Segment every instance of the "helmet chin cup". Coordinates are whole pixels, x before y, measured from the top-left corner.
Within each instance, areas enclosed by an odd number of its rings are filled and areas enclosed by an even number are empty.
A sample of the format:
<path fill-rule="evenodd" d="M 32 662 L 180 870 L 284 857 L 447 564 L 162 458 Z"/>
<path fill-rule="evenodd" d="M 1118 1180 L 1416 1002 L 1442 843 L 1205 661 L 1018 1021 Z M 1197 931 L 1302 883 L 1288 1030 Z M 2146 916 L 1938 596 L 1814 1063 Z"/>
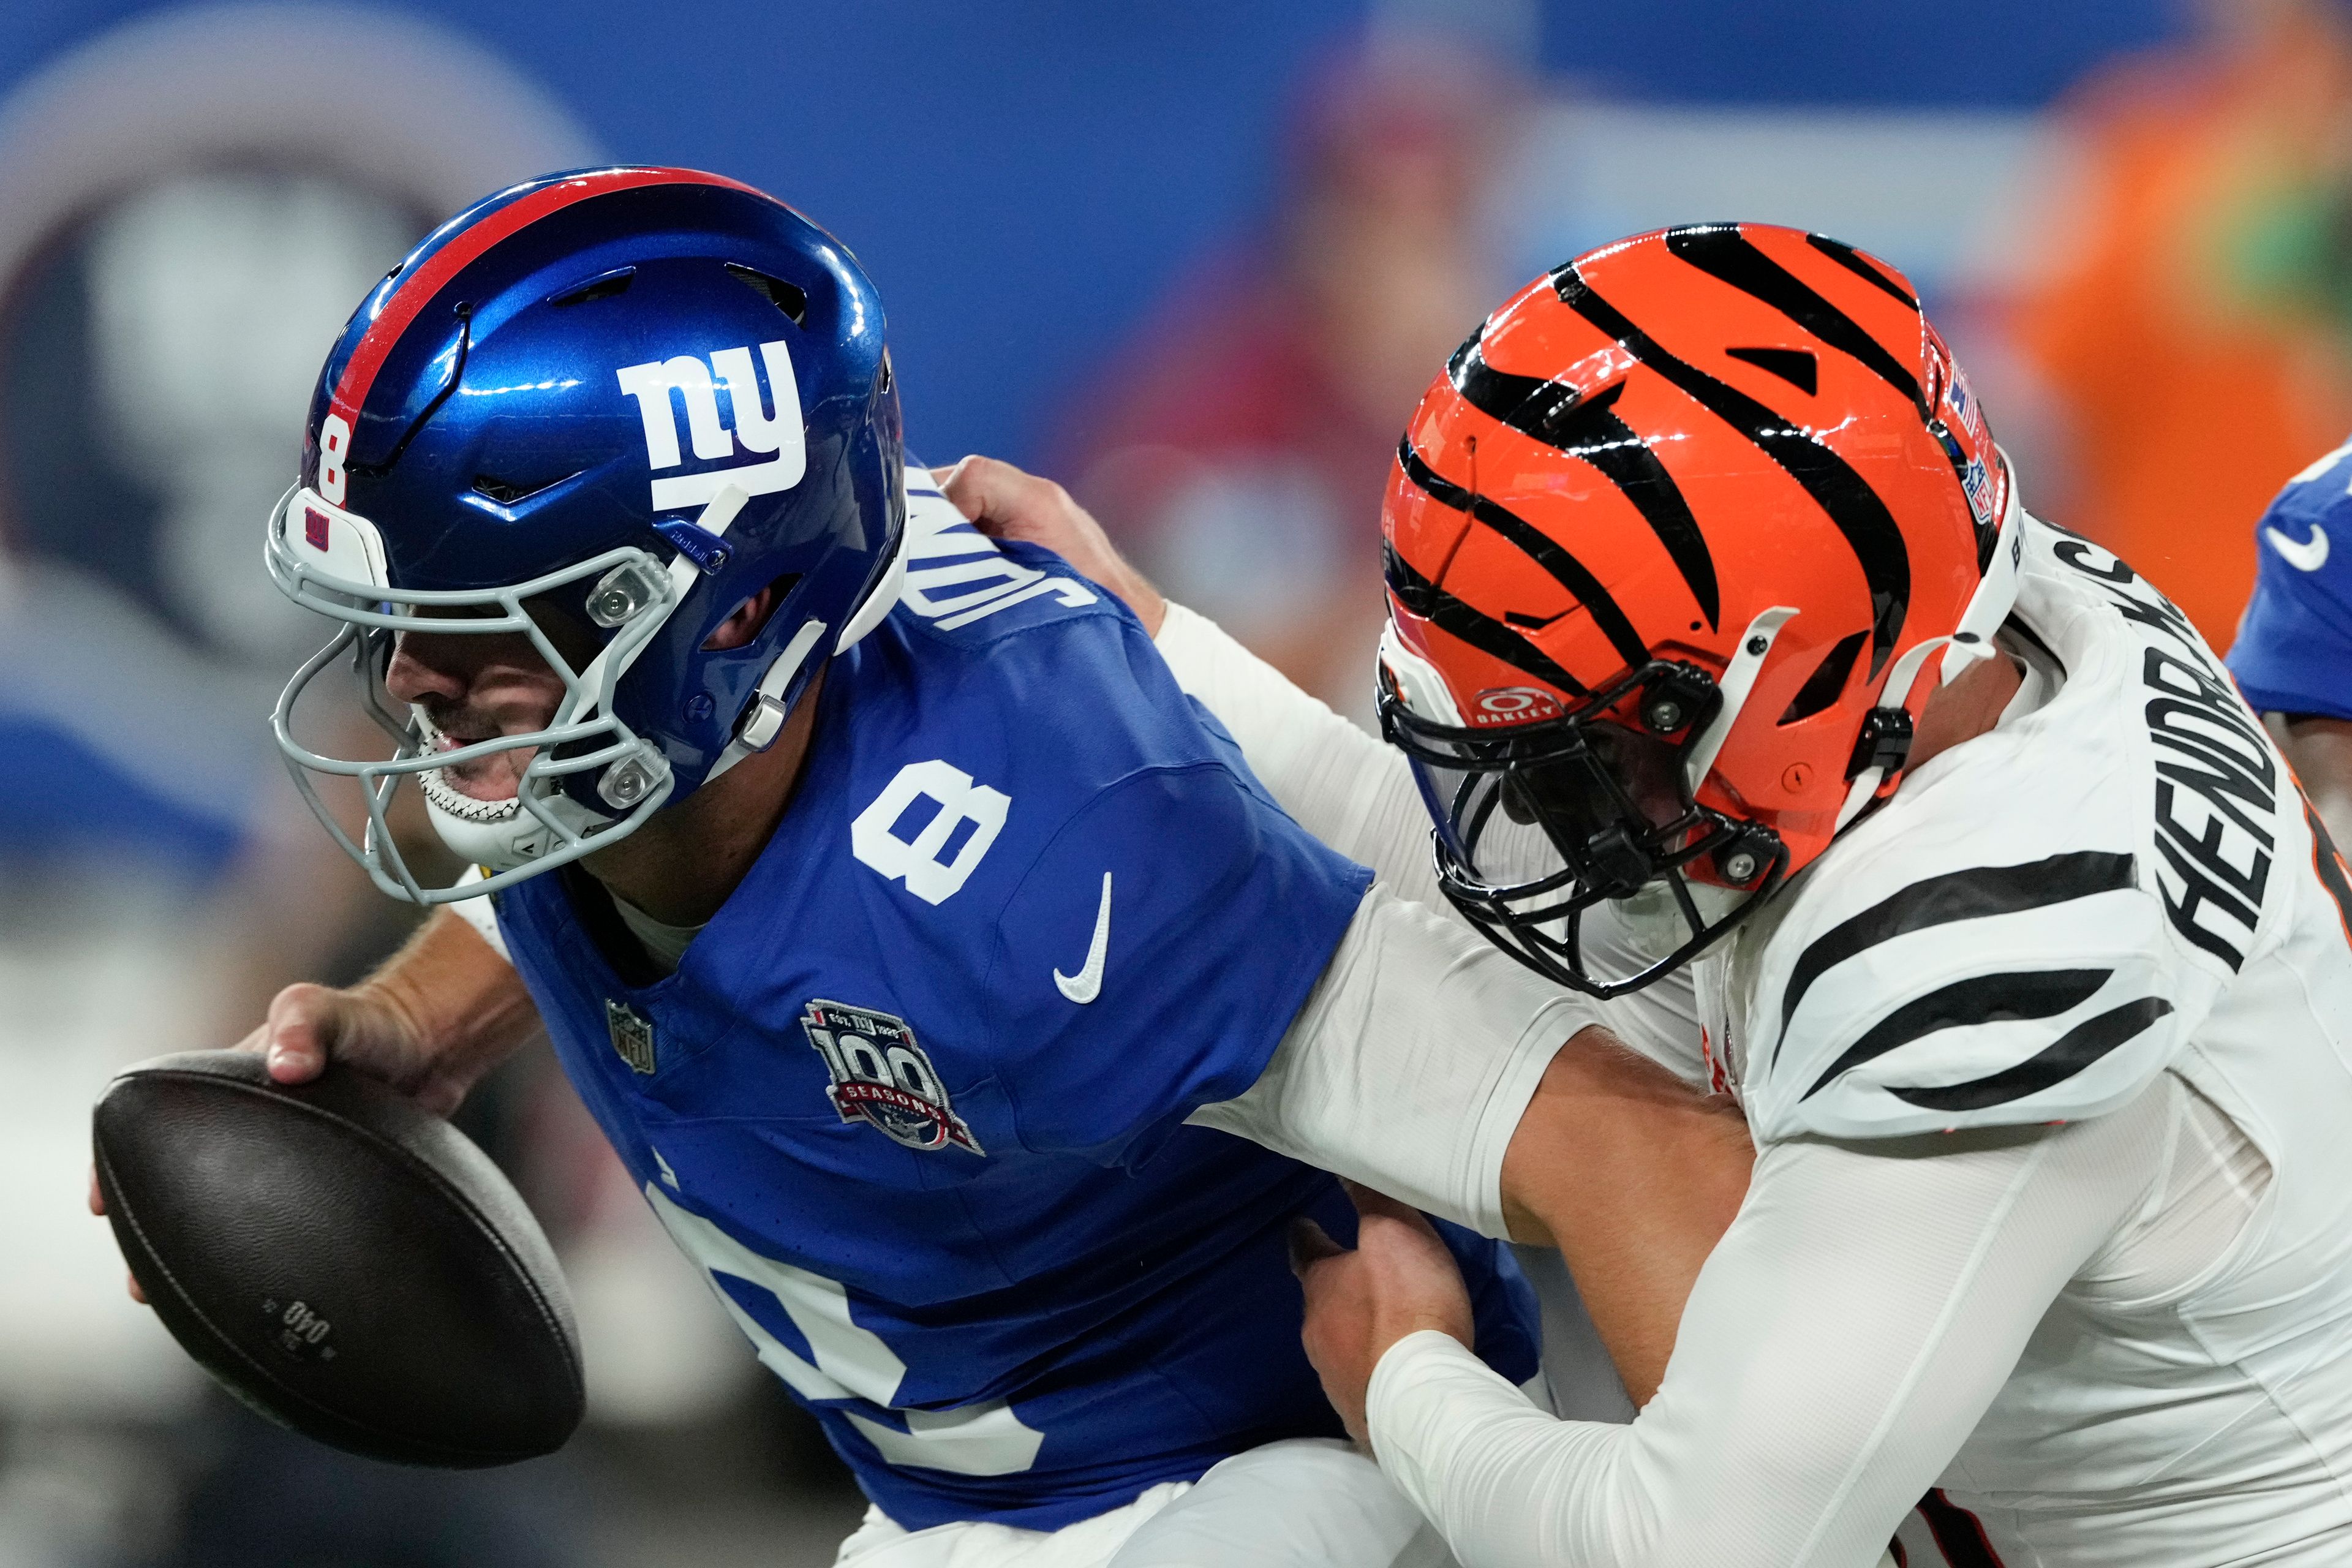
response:
<path fill-rule="evenodd" d="M 530 866 L 575 837 L 585 839 L 610 832 L 619 819 L 587 807 L 560 787 L 534 791 L 534 802 L 543 816 L 526 809 L 521 795 L 496 803 L 478 801 L 453 789 L 444 770 L 434 769 L 418 775 L 428 817 L 436 836 L 453 854 L 494 874 Z M 640 742 L 629 753 L 604 767 L 595 787 L 599 797 L 623 816 L 661 789 L 670 780 L 667 763 L 649 746 Z"/>
<path fill-rule="evenodd" d="M 437 837 L 454 855 L 494 876 L 534 864 L 565 841 L 560 830 L 523 809 L 520 796 L 493 804 L 474 801 L 451 790 L 439 769 L 419 775 L 428 819 Z M 592 812 L 568 796 L 558 792 L 545 799 L 545 808 L 581 836 L 591 836 L 611 826 L 613 819 Z"/>

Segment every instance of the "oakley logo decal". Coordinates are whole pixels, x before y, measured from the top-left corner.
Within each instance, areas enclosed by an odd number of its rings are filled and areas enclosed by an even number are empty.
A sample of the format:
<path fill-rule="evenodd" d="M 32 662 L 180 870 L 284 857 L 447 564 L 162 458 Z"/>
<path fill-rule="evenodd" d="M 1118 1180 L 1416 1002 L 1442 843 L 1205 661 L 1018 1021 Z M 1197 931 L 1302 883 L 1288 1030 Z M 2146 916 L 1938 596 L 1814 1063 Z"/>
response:
<path fill-rule="evenodd" d="M 784 341 L 758 345 L 773 405 L 772 414 L 758 383 L 750 347 L 717 351 L 706 361 L 690 354 L 621 368 L 616 374 L 620 390 L 637 400 L 652 471 L 651 505 L 656 513 L 705 506 L 729 483 L 753 496 L 786 490 L 800 481 L 805 471 L 804 435 L 795 375 Z M 684 463 L 677 417 L 677 403 L 683 403 L 688 443 L 698 462 L 735 458 L 738 446 L 754 460 L 665 478 L 661 471 Z M 720 420 L 717 393 L 725 389 L 733 418 L 732 433 Z"/>
<path fill-rule="evenodd" d="M 1558 701 L 1548 693 L 1527 687 L 1485 689 L 1475 697 L 1470 721 L 1475 725 L 1513 724 L 1558 718 L 1562 710 Z"/>

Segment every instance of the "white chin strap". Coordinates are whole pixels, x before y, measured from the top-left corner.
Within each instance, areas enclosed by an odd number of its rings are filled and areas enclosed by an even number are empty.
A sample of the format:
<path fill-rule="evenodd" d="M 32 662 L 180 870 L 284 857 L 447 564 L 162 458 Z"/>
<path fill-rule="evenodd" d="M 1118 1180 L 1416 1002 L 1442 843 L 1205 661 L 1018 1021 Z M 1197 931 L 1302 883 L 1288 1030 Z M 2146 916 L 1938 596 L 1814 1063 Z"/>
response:
<path fill-rule="evenodd" d="M 780 734 L 789 713 L 784 699 L 799 671 L 822 642 L 827 624 L 813 618 L 803 622 L 770 666 L 739 722 L 733 739 L 703 778 L 706 785 L 751 754 L 765 751 Z M 880 624 L 897 605 L 904 588 L 911 529 L 905 529 L 887 565 L 850 616 L 830 651 L 835 656 L 845 652 Z"/>
<path fill-rule="evenodd" d="M 1939 684 L 1949 682 L 1975 663 L 1995 653 L 1994 637 L 2014 608 L 2023 545 L 2022 511 L 2015 473 L 2003 452 L 2000 456 L 2009 479 L 2003 518 L 1991 560 L 1952 635 L 1923 640 L 1906 652 L 1890 673 L 1876 706 L 1882 709 L 1903 709 L 1928 656 L 1943 651 Z M 1836 828 L 1841 831 L 1868 805 L 1884 782 L 1885 768 L 1874 764 L 1857 774 L 1837 816 Z"/>

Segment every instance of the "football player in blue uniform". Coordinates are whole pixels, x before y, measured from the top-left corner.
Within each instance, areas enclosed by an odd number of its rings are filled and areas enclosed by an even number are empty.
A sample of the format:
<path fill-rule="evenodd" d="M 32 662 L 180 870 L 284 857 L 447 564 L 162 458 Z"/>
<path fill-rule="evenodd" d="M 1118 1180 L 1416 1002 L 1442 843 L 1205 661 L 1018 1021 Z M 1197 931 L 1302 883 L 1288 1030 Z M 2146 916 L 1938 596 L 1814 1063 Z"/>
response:
<path fill-rule="evenodd" d="M 2352 843 L 2352 442 L 2347 442 L 2296 474 L 2257 523 L 2258 578 L 2226 662 L 2250 702 L 2261 713 L 2337 844 Z"/>
<path fill-rule="evenodd" d="M 1319 1155 L 1316 1118 L 1367 1096 L 1392 1107 L 1371 1147 L 1322 1160 L 1455 1218 L 1531 1236 L 1601 1189 L 1584 1151 L 1671 1193 L 1654 1221 L 1595 1213 L 1591 1242 L 1631 1300 L 1676 1302 L 1745 1182 L 1745 1137 L 1630 1058 L 1554 1056 L 1585 1016 L 1453 923 L 1396 900 L 1284 816 L 1216 725 L 1180 690 L 1130 612 L 1042 550 L 983 538 L 901 457 L 898 406 L 876 293 L 848 252 L 777 201 L 728 180 L 685 171 L 614 167 L 536 180 L 497 194 L 437 229 L 369 295 L 330 354 L 313 403 L 299 481 L 270 519 L 267 557 L 281 588 L 342 627 L 287 688 L 274 729 L 320 818 L 387 893 L 443 909 L 375 978 L 348 992 L 290 988 L 250 1042 L 291 1082 L 337 1056 L 445 1110 L 542 1020 L 565 1068 L 650 1204 L 772 1369 L 813 1412 L 876 1506 L 843 1563 L 1391 1563 L 1436 1551 L 1412 1509 L 1351 1449 L 1301 1352 L 1285 1236 L 1303 1215 L 1344 1237 L 1355 1215 L 1337 1179 L 1274 1150 Z M 1446 1231 L 1479 1303 L 1479 1353 L 1515 1384 L 1535 1373 L 1530 1299 L 1497 1243 Z M 315 725 L 315 678 L 341 668 L 394 745 L 380 762 L 328 755 Z M 475 868 L 454 888 L 427 885 L 400 850 L 389 803 L 413 778 L 437 835 Z M 1393 1039 L 1397 1076 L 1319 1078 L 1318 1038 Z M 1586 1107 L 1615 1142 L 1576 1136 Z M 1654 1333 L 1636 1386 L 1664 1360 Z"/>

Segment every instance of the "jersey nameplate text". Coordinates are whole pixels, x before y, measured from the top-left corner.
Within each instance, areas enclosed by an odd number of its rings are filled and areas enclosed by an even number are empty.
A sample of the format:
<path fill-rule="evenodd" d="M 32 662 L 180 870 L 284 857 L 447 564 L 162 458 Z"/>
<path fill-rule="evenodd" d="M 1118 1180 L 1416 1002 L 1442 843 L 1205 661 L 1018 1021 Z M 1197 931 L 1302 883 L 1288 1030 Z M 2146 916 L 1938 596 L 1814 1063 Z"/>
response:
<path fill-rule="evenodd" d="M 2143 713 L 2156 756 L 2155 842 L 2164 864 L 2155 879 L 2171 924 L 2182 938 L 2238 971 L 2254 939 L 2278 839 L 2278 779 L 2275 761 L 2255 719 L 2180 612 L 2127 565 L 2084 542 L 2068 539 L 2055 546 L 2054 556 L 2071 568 L 2105 584 L 2116 606 L 2144 639 L 2141 682 L 2148 696 Z"/>

